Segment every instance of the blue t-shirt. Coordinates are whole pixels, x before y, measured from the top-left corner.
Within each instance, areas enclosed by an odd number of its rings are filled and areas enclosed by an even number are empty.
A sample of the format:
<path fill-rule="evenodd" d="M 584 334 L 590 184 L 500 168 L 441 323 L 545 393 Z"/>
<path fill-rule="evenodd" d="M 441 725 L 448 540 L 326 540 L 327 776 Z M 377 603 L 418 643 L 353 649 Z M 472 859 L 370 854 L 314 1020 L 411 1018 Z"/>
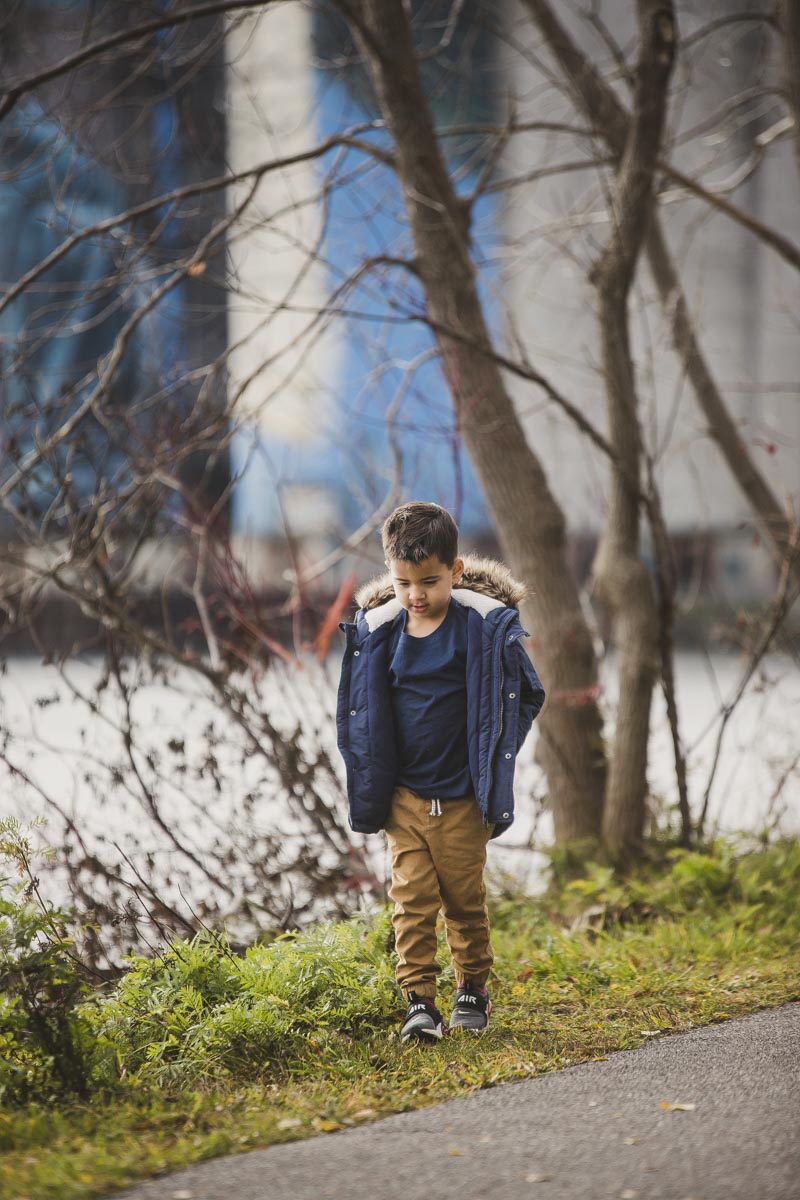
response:
<path fill-rule="evenodd" d="M 398 757 L 396 784 L 408 787 L 422 796 L 446 799 L 465 796 L 473 792 L 468 760 L 466 670 L 468 610 L 451 599 L 447 614 L 435 631 L 424 637 L 414 637 L 405 633 L 408 612 L 403 613 L 402 628 L 390 655 L 389 681 Z"/>

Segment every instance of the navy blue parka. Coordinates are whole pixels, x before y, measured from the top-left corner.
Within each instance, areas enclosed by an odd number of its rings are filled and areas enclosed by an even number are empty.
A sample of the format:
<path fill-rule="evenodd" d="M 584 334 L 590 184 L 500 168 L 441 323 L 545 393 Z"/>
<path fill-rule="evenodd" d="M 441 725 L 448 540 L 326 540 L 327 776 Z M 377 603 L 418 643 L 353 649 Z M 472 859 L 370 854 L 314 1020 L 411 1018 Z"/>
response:
<path fill-rule="evenodd" d="M 514 819 L 513 779 L 516 757 L 545 698 L 542 685 L 520 639 L 528 635 L 520 623 L 518 605 L 526 591 L 500 562 L 467 555 L 459 588 L 452 589 L 452 600 L 468 609 L 466 678 L 469 763 L 476 799 L 486 824 L 494 824 L 493 838 L 509 827 Z M 389 684 L 390 646 L 402 618 L 403 608 L 394 595 L 390 574 L 362 586 L 355 596 L 359 606 L 354 621 L 339 624 L 346 637 L 337 705 L 337 740 L 346 768 L 350 823 L 355 832 L 374 833 L 386 826 L 398 768 Z"/>

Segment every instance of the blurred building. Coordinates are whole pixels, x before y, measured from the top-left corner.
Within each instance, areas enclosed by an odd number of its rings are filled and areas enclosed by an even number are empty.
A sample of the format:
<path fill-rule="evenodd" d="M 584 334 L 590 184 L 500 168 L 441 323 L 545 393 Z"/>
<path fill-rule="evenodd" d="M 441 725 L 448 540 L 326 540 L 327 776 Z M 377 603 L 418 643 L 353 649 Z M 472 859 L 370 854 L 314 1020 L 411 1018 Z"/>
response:
<path fill-rule="evenodd" d="M 799 273 L 739 224 L 661 178 L 661 219 L 699 335 L 700 344 L 746 448 L 780 500 L 787 505 L 800 499 L 800 338 L 798 334 Z M 800 187 L 784 103 L 778 94 L 784 64 L 775 28 L 751 21 L 723 21 L 742 13 L 735 0 L 705 0 L 676 5 L 681 34 L 688 44 L 676 65 L 669 119 L 673 163 L 800 245 Z M 708 431 L 707 424 L 672 346 L 668 324 L 645 264 L 630 303 L 644 437 L 655 458 L 666 517 L 676 545 L 684 588 L 735 604 L 770 594 L 776 577 L 772 557 L 756 532 L 753 514 Z M 509 245 L 520 248 L 505 276 L 510 308 L 531 360 L 565 390 L 602 429 L 605 424 L 594 301 L 586 275 L 609 234 L 597 174 L 571 170 L 510 193 L 503 220 Z M 553 406 L 543 407 L 529 389 L 512 380 L 515 398 L 534 444 L 554 467 L 550 479 L 576 533 L 596 533 L 604 513 L 607 470 L 595 452 Z M 583 124 L 563 95 L 545 83 L 538 39 L 519 3 L 507 6 L 515 51 L 506 55 L 522 120 L 566 120 Z M 577 159 L 575 139 L 525 134 L 510 141 L 504 164 L 510 176 Z M 559 4 L 558 13 L 591 59 L 606 63 L 620 99 L 627 104 L 630 92 L 613 68 L 601 26 L 575 20 Z M 607 0 L 600 14 L 632 62 L 636 43 L 635 7 L 618 0 Z M 772 11 L 763 3 L 749 6 L 750 13 Z M 712 36 L 698 36 L 704 27 L 716 29 Z"/>
<path fill-rule="evenodd" d="M 397 263 L 413 255 L 401 194 L 391 168 L 356 143 L 388 148 L 389 140 L 346 28 L 323 6 L 283 4 L 221 24 L 213 18 L 179 27 L 38 91 L 5 122 L 4 151 L 18 165 L 0 181 L 0 205 L 7 232 L 0 255 L 2 281 L 14 281 L 76 229 L 179 186 L 232 171 L 239 182 L 117 229 L 116 233 L 86 241 L 43 281 L 53 283 L 50 306 L 32 292 L 0 316 L 5 365 L 24 348 L 25 372 L 7 372 L 2 432 L 17 455 L 13 417 L 33 389 L 53 420 L 59 398 L 111 346 L 127 318 L 177 258 L 227 212 L 235 220 L 201 275 L 185 279 L 137 330 L 118 373 L 120 404 L 175 379 L 175 392 L 205 364 L 221 360 L 220 401 L 232 410 L 233 531 L 254 585 L 279 581 L 288 565 L 287 535 L 302 565 L 312 565 L 388 504 L 412 497 L 436 500 L 455 512 L 468 548 L 492 548 L 492 533 L 479 483 L 463 450 L 414 277 Z M 608 236 L 604 197 L 588 140 L 539 131 L 514 136 L 490 172 L 488 143 L 475 128 L 508 120 L 582 123 L 551 79 L 532 23 L 516 0 L 490 5 L 483 0 L 413 0 L 426 86 L 458 190 L 468 196 L 481 183 L 472 226 L 489 321 L 508 355 L 524 354 L 602 428 L 605 424 L 594 303 L 587 271 Z M 667 187 L 663 216 L 707 355 L 747 445 L 782 500 L 800 491 L 797 274 L 739 225 Z M 671 348 L 663 315 L 644 271 L 632 302 L 644 430 L 655 457 L 668 520 L 679 551 L 684 585 L 733 604 L 768 594 L 775 573 L 747 507 L 714 445 Z M 677 164 L 712 185 L 734 185 L 735 202 L 800 243 L 800 187 L 774 89 L 781 67 L 774 38 L 752 22 L 694 42 L 678 67 L 671 118 Z M 531 386 L 508 379 L 523 424 L 567 513 L 576 572 L 585 574 L 603 517 L 607 466 L 563 416 Z M 89 4 L 33 0 L 19 8 L 2 67 L 6 79 L 22 75 L 77 48 Z M 630 4 L 605 0 L 601 15 L 629 55 L 636 45 Z M 592 59 L 613 65 L 599 28 L 556 6 Z M 732 0 L 680 4 L 682 33 L 735 10 Z M 150 18 L 167 4 L 108 4 L 103 29 Z M 125 456 L 99 433 L 85 453 L 86 488 L 99 455 Z M 59 328 L 59 295 L 67 295 L 82 328 Z M 313 147 L 345 130 L 355 139 L 314 157 Z M 362 552 L 363 574 L 380 565 L 374 536 Z M 117 280 L 113 303 L 102 281 Z M 137 285 L 119 289 L 121 272 Z"/>
<path fill-rule="evenodd" d="M 452 509 L 464 534 L 479 540 L 492 538 L 481 487 L 460 442 L 455 417 L 440 371 L 432 339 L 422 320 L 426 303 L 416 280 L 402 267 L 381 263 L 359 276 L 365 262 L 375 257 L 414 258 L 402 197 L 392 168 L 355 147 L 334 146 L 327 154 L 265 175 L 230 250 L 233 285 L 230 301 L 231 389 L 247 424 L 234 444 L 234 462 L 243 475 L 234 504 L 237 527 L 261 555 L 265 538 L 286 530 L 303 539 L 310 562 L 387 505 L 411 497 L 431 499 Z M 228 144 L 233 171 L 245 171 L 273 156 L 290 157 L 351 129 L 375 147 L 390 147 L 386 130 L 365 127 L 381 118 L 345 24 L 324 8 L 297 5 L 270 9 L 255 18 L 237 22 L 227 37 L 229 104 Z M 468 21 L 454 29 L 452 51 L 466 66 L 461 76 L 433 53 L 442 31 L 436 20 L 424 32 L 426 82 L 438 125 L 485 123 L 495 115 L 493 39 Z M 483 138 L 463 135 L 447 148 L 463 194 L 475 186 L 485 155 Z M 495 197 L 478 204 L 481 254 L 499 236 L 501 205 Z M 499 327 L 501 311 L 488 290 L 500 277 L 496 265 L 486 270 L 487 302 Z M 247 192 L 248 179 L 233 191 L 232 204 Z M 332 314 L 321 322 L 316 315 L 326 309 Z"/>
<path fill-rule="evenodd" d="M 26 90 L 0 124 L 0 220 L 0 279 L 4 298 L 12 285 L 35 273 L 0 314 L 2 480 L 8 470 L 80 408 L 116 345 L 123 347 L 99 414 L 93 413 L 22 482 L 12 497 L 23 514 L 39 521 L 48 513 L 54 535 L 59 529 L 58 511 L 68 491 L 73 509 L 113 479 L 122 487 L 134 442 L 145 455 L 192 408 L 204 366 L 224 356 L 227 340 L 223 238 L 202 271 L 165 288 L 176 265 L 226 213 L 222 192 L 148 207 L 148 201 L 225 172 L 224 72 L 220 21 L 204 19 L 175 29 L 158 30 L 144 45 L 133 41 L 90 59 L 86 66 Z M 169 6 L 164 2 L 96 5 L 75 1 L 28 0 L 5 6 L 2 17 L 0 74 L 4 82 L 33 77 L 95 42 L 155 18 Z M 211 471 L 198 458 L 182 464 L 183 483 L 213 504 L 230 480 L 224 453 Z M 225 388 L 222 380 L 210 402 L 224 412 Z M 42 274 L 35 269 L 51 255 L 54 261 Z"/>
<path fill-rule="evenodd" d="M 230 251 L 246 303 L 231 299 L 231 336 L 246 343 L 231 367 L 251 409 L 251 430 L 238 444 L 239 463 L 248 462 L 238 500 L 239 525 L 266 534 L 283 521 L 319 544 L 359 525 L 386 497 L 399 457 L 403 495 L 432 498 L 455 510 L 469 543 L 489 533 L 480 487 L 459 445 L 452 411 L 424 329 L 400 318 L 424 306 L 409 279 L 385 269 L 345 294 L 356 315 L 313 330 L 308 320 L 369 254 L 410 254 L 406 217 L 390 171 L 357 151 L 338 148 L 325 157 L 263 178 L 253 230 Z M 534 132 L 513 137 L 475 214 L 476 258 L 482 263 L 485 297 L 495 330 L 512 357 L 517 346 L 601 427 L 605 425 L 594 300 L 587 271 L 609 234 L 596 168 L 575 169 L 597 151 L 585 139 Z M 739 225 L 663 184 L 668 194 L 662 212 L 706 354 L 747 447 L 782 500 L 800 492 L 800 340 L 797 329 L 797 273 Z M 643 424 L 653 454 L 685 587 L 734 604 L 768 594 L 775 579 L 772 559 L 755 532 L 752 515 L 712 440 L 669 341 L 666 323 L 645 270 L 632 301 Z M 781 103 L 772 90 L 782 68 L 775 39 L 752 22 L 694 42 L 677 69 L 671 120 L 677 166 L 733 193 L 736 203 L 800 242 L 800 189 Z M 277 154 L 291 155 L 334 133 L 363 127 L 378 116 L 345 29 L 307 6 L 273 10 L 240 25 L 228 40 L 229 146 L 234 168 Z M 474 0 L 461 6 L 455 27 L 450 3 L 416 3 L 428 89 L 439 128 L 503 122 L 512 107 L 517 121 L 580 121 L 562 91 L 551 85 L 536 33 L 521 4 L 501 5 L 501 37 L 490 36 L 486 5 Z M 524 381 L 508 379 L 518 410 L 569 519 L 576 571 L 586 572 L 604 511 L 607 466 L 561 413 Z M 469 194 L 485 163 L 479 138 L 462 135 L 444 141 L 460 191 Z M 624 0 L 607 0 L 602 16 L 629 55 L 635 46 L 635 18 Z M 598 30 L 556 6 L 587 54 L 611 67 L 609 51 Z M 728 0 L 679 6 L 683 34 L 736 9 Z M 328 178 L 331 190 L 319 200 L 321 178 Z M 282 514 L 267 498 L 282 496 Z M 320 250 L 309 269 L 309 249 Z"/>

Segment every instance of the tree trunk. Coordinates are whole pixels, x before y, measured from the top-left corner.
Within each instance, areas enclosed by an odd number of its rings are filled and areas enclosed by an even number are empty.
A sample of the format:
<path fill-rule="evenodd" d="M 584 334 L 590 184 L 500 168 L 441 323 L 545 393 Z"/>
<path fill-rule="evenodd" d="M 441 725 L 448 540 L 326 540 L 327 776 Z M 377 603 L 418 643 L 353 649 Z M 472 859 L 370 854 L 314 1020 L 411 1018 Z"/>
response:
<path fill-rule="evenodd" d="M 800 174 L 800 5 L 797 0 L 781 0 L 779 11 L 781 27 L 784 40 L 786 94 L 789 107 L 794 120 L 794 147 L 798 170 Z"/>
<path fill-rule="evenodd" d="M 616 858 L 632 857 L 641 847 L 644 835 L 647 757 L 651 700 L 659 664 L 657 614 L 652 580 L 639 555 L 639 503 L 642 449 L 634 371 L 629 343 L 628 298 L 651 207 L 653 176 L 664 126 L 668 86 L 674 54 L 675 28 L 671 5 L 661 0 L 638 0 L 641 48 L 637 69 L 633 116 L 617 176 L 611 207 L 614 232 L 593 274 L 599 295 L 601 348 L 609 419 L 609 437 L 616 454 L 612 466 L 608 514 L 593 571 L 597 595 L 611 610 L 620 676 L 616 734 L 610 759 L 603 827 L 604 842 Z"/>
<path fill-rule="evenodd" d="M 523 618 L 535 632 L 536 661 L 549 697 L 539 722 L 542 765 L 546 772 L 558 843 L 596 838 L 600 835 L 605 774 L 601 719 L 597 705 L 597 666 L 591 636 L 581 610 L 577 590 L 566 563 L 565 518 L 549 487 L 543 468 L 528 444 L 498 366 L 490 356 L 491 343 L 477 291 L 475 272 L 469 249 L 468 215 L 457 197 L 442 159 L 420 78 L 409 23 L 401 0 L 339 0 L 337 6 L 351 25 L 373 77 L 383 113 L 395 139 L 398 174 L 403 187 L 415 245 L 416 265 L 425 293 L 428 315 L 440 349 L 444 373 L 456 408 L 461 435 L 483 485 L 505 557 L 531 587 L 531 597 L 523 604 Z"/>

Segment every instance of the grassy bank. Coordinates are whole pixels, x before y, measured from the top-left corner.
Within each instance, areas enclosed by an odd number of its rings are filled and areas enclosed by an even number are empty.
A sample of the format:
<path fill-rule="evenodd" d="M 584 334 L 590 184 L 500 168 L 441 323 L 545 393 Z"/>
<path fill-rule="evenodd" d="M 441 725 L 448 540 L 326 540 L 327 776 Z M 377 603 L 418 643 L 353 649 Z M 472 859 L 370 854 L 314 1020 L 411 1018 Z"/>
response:
<path fill-rule="evenodd" d="M 738 856 L 725 846 L 707 854 L 675 854 L 647 873 L 621 883 L 599 865 L 565 889 L 538 900 L 499 896 L 493 903 L 496 973 L 492 1029 L 480 1039 L 454 1034 L 433 1048 L 400 1045 L 395 1030 L 401 1012 L 393 985 L 388 912 L 326 926 L 233 956 L 222 939 L 206 934 L 153 960 L 136 959 L 115 992 L 80 1008 L 90 1056 L 90 1101 L 47 1100 L 5 1106 L 0 1114 L 0 1193 L 21 1200 L 99 1196 L 140 1178 L 211 1157 L 321 1133 L 603 1056 L 654 1037 L 800 998 L 800 843 L 786 842 Z M 442 995 L 446 1012 L 453 979 L 445 970 Z"/>

